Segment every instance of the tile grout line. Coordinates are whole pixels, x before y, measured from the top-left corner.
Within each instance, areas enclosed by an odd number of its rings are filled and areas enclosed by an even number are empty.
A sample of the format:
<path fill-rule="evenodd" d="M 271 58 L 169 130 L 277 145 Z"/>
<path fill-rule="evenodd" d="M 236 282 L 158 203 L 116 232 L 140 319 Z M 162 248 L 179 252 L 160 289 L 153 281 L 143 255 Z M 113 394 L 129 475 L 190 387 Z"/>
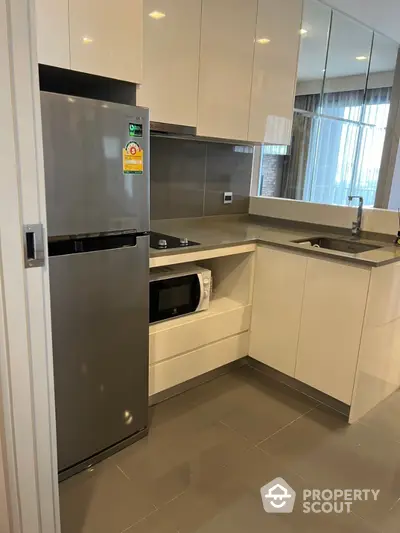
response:
<path fill-rule="evenodd" d="M 160 510 L 160 509 L 153 504 L 152 504 L 154 508 L 155 509 L 148 514 L 136 521 L 131 524 L 126 528 L 121 531 L 120 533 L 125 533 L 140 523 L 146 520 L 151 516 Z"/>
<path fill-rule="evenodd" d="M 261 441 L 256 444 L 255 447 L 261 449 L 260 447 L 263 443 L 267 441 L 282 431 L 293 424 L 297 421 L 311 412 L 317 408 L 317 406 L 314 406 L 287 424 L 270 435 Z"/>
<path fill-rule="evenodd" d="M 390 507 L 389 512 L 393 510 L 399 503 L 400 501 L 400 496 L 393 505 L 394 506 Z"/>
<path fill-rule="evenodd" d="M 177 499 L 182 495 L 187 492 L 188 488 L 187 488 L 182 491 L 174 496 L 174 497 L 167 501 L 162 504 L 162 507 L 169 505 L 169 504 Z"/>
<path fill-rule="evenodd" d="M 371 525 L 369 519 L 365 518 L 357 513 L 353 510 L 351 510 L 350 513 L 351 514 L 358 518 L 359 520 L 367 525 Z M 379 529 L 376 530 L 376 533 L 385 533 L 386 531 L 385 529 L 385 531 L 379 528 Z M 392 509 L 389 509 L 389 513 L 390 511 Z M 375 532 L 375 529 L 374 530 Z"/>
<path fill-rule="evenodd" d="M 219 423 L 225 427 L 234 434 L 248 442 L 249 444 L 253 444 L 252 443 L 249 439 L 233 428 L 228 424 L 222 420 L 218 420 L 218 424 Z"/>
<path fill-rule="evenodd" d="M 131 481 L 131 479 L 122 469 L 118 464 L 116 464 L 116 468 L 122 473 L 124 477 L 130 481 Z"/>

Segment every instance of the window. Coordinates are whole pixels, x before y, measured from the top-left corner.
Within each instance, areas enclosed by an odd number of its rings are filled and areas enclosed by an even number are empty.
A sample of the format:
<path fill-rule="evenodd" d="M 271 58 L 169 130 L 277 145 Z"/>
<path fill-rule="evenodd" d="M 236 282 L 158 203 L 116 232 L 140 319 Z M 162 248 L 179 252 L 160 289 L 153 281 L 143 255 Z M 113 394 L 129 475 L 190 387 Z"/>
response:
<path fill-rule="evenodd" d="M 366 205 L 373 206 L 375 199 L 390 104 L 391 88 L 382 88 L 363 91 L 346 91 L 325 94 L 322 100 L 319 95 L 296 96 L 296 109 L 294 115 L 292 138 L 292 144 L 289 151 L 282 147 L 263 146 L 261 155 L 259 194 L 263 196 L 275 196 L 328 204 L 347 205 L 349 194 L 363 196 Z"/>

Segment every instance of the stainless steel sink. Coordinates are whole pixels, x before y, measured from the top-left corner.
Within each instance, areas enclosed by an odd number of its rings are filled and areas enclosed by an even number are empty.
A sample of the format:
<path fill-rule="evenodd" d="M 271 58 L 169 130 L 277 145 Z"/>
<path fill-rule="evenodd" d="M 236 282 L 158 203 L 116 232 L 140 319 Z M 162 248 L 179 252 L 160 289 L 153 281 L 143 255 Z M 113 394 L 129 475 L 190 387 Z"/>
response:
<path fill-rule="evenodd" d="M 312 237 L 314 238 L 295 240 L 291 242 L 306 245 L 310 243 L 312 247 L 316 247 L 348 253 L 357 254 L 368 251 L 381 248 L 383 246 L 362 243 L 358 241 L 352 240 L 346 240 L 337 238 L 319 237 Z"/>

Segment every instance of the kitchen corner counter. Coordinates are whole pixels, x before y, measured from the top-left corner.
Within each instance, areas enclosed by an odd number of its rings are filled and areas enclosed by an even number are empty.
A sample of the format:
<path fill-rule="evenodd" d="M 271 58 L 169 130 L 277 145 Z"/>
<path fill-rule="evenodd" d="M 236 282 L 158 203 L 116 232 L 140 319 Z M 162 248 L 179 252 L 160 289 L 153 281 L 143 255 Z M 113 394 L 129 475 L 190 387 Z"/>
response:
<path fill-rule="evenodd" d="M 306 239 L 319 236 L 347 239 L 351 238 L 350 229 L 348 235 L 343 234 L 339 235 L 320 231 L 316 227 L 311 230 L 301 228 L 293 221 L 293 227 L 279 225 L 271 223 L 270 218 L 263 221 L 260 217 L 244 216 L 209 217 L 190 219 L 172 219 L 151 221 L 151 230 L 178 237 L 184 237 L 201 244 L 187 248 L 162 250 L 150 249 L 150 258 L 207 250 L 246 244 L 265 244 L 303 253 L 322 258 L 330 258 L 367 267 L 377 267 L 400 261 L 400 248 L 386 242 L 361 239 L 360 242 L 382 246 L 381 248 L 356 254 L 342 252 L 321 248 L 307 247 L 302 244 L 292 243 L 293 240 Z"/>

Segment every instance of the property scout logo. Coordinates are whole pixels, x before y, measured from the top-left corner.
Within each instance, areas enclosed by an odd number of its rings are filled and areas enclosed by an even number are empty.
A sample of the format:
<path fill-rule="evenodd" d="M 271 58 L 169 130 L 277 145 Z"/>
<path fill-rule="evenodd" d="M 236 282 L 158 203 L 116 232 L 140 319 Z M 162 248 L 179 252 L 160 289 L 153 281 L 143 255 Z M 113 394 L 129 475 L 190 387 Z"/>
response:
<path fill-rule="evenodd" d="M 381 489 L 342 489 L 304 489 L 302 493 L 302 498 L 300 501 L 303 513 L 323 513 L 327 514 L 332 513 L 350 513 L 352 505 L 355 501 L 366 501 L 370 500 L 377 501 Z M 261 488 L 261 496 L 264 509 L 267 513 L 290 513 L 293 511 L 296 499 L 296 493 L 284 479 L 277 478 L 272 481 Z"/>

